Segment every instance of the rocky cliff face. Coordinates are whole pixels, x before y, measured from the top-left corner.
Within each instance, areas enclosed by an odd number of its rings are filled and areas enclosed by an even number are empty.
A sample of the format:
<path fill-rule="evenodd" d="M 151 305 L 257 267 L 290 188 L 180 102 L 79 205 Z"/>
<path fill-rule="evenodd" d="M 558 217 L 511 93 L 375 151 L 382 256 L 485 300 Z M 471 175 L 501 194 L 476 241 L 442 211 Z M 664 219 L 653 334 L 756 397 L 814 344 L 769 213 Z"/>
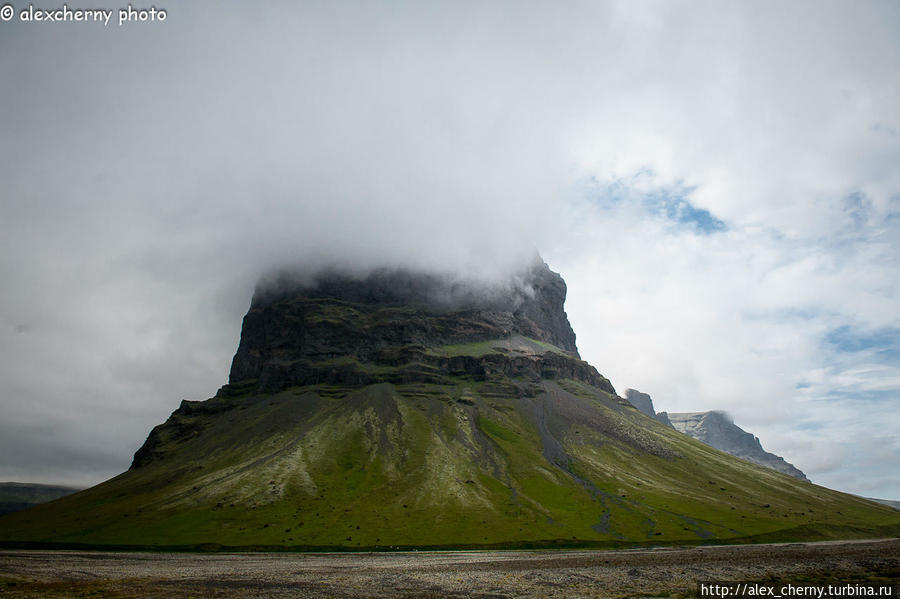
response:
<path fill-rule="evenodd" d="M 666 412 L 656 413 L 650 395 L 633 389 L 626 389 L 626 399 L 636 408 L 643 413 L 657 420 L 663 424 L 668 426 L 672 426 Z"/>
<path fill-rule="evenodd" d="M 636 408 L 643 413 L 651 417 L 655 418 L 656 414 L 654 408 L 650 395 L 645 393 L 640 392 L 634 389 L 626 389 L 625 396 L 628 401 Z"/>
<path fill-rule="evenodd" d="M 650 395 L 633 389 L 626 389 L 625 396 L 628 402 L 643 413 L 675 429 L 715 448 L 745 460 L 789 475 L 804 481 L 809 481 L 804 473 L 777 455 L 764 451 L 758 438 L 735 425 L 730 417 L 725 413 L 720 411 L 689 413 L 678 413 L 656 412 Z"/>
<path fill-rule="evenodd" d="M 809 481 L 804 473 L 781 457 L 764 450 L 758 438 L 737 426 L 725 412 L 717 411 L 691 413 L 669 413 L 668 416 L 673 426 L 678 430 L 715 448 L 750 462 L 779 471 L 804 481 Z"/>
<path fill-rule="evenodd" d="M 487 377 L 494 373 L 539 378 L 558 377 L 573 378 L 614 391 L 608 381 L 578 356 L 574 334 L 563 308 L 566 295 L 566 283 L 542 261 L 536 263 L 502 283 L 462 281 L 431 274 L 397 270 L 379 270 L 360 277 L 333 271 L 303 277 L 286 273 L 259 285 L 243 323 L 241 339 L 224 393 L 253 386 L 271 393 L 290 386 L 328 383 L 360 386 L 376 383 L 443 382 L 443 375 L 463 374 Z M 453 346 L 512 339 L 516 347 L 480 356 L 457 356 Z"/>

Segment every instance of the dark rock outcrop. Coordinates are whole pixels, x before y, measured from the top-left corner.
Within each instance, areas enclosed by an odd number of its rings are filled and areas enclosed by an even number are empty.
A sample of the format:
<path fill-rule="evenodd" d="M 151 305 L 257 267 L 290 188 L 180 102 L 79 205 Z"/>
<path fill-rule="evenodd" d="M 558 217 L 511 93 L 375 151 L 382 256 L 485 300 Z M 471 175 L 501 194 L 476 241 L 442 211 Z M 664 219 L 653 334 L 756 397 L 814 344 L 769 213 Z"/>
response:
<path fill-rule="evenodd" d="M 655 413 L 651 397 L 647 394 L 630 388 L 626 390 L 625 395 L 626 399 L 636 408 L 643 413 L 651 417 L 655 417 L 656 413 Z"/>
<path fill-rule="evenodd" d="M 541 260 L 499 284 L 465 280 L 404 270 L 378 270 L 361 277 L 329 270 L 311 276 L 283 273 L 259 285 L 243 323 L 240 345 L 233 360 L 228 385 L 220 393 L 229 394 L 235 386 L 249 385 L 270 393 L 293 385 L 334 384 L 361 386 L 376 383 L 445 382 L 445 375 L 463 374 L 483 379 L 494 373 L 531 378 L 573 378 L 613 391 L 611 384 L 592 367 L 578 358 L 574 334 L 564 310 L 566 284 Z M 547 349 L 534 345 L 529 351 L 505 353 L 491 351 L 481 356 L 447 356 L 439 350 L 443 347 L 519 337 L 553 346 Z"/>
<path fill-rule="evenodd" d="M 643 413 L 657 420 L 663 424 L 668 426 L 672 426 L 666 412 L 656 413 L 650 395 L 633 389 L 627 389 L 625 393 L 626 399 L 636 408 Z"/>
<path fill-rule="evenodd" d="M 670 420 L 667 412 L 663 411 L 664 412 L 659 412 L 654 416 L 658 421 L 667 426 L 674 428 L 674 426 Z"/>
<path fill-rule="evenodd" d="M 779 471 L 804 481 L 809 481 L 804 473 L 781 457 L 765 451 L 757 437 L 735 425 L 730 416 L 723 411 L 710 411 L 693 413 L 669 413 L 668 416 L 673 426 L 678 430 L 710 446 L 750 462 Z"/>
<path fill-rule="evenodd" d="M 286 304 L 301 298 L 335 301 L 361 309 L 392 307 L 405 308 L 436 322 L 413 321 L 395 331 L 396 337 L 390 340 L 392 345 L 420 342 L 463 342 L 495 337 L 497 331 L 522 335 L 544 341 L 577 355 L 575 336 L 564 309 L 567 288 L 563 279 L 538 258 L 532 265 L 502 281 L 492 282 L 400 269 L 379 269 L 364 275 L 355 275 L 335 270 L 326 270 L 307 276 L 285 272 L 260 282 L 255 292 L 248 317 L 277 305 L 283 310 Z"/>

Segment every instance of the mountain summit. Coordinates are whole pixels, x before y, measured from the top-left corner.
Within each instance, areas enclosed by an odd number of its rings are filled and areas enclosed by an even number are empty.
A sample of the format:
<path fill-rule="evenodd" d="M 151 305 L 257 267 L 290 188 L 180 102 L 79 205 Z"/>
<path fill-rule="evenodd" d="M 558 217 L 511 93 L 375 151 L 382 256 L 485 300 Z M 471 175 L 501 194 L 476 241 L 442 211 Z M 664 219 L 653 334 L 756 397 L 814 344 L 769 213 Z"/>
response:
<path fill-rule="evenodd" d="M 317 548 L 607 546 L 636 543 L 785 540 L 883 536 L 900 534 L 900 515 L 896 510 L 811 484 L 735 458 L 677 432 L 631 406 L 595 368 L 580 359 L 564 308 L 566 287 L 561 277 L 540 260 L 501 282 L 469 281 L 437 274 L 408 271 L 285 273 L 260 282 L 246 316 L 228 383 L 207 401 L 185 401 L 146 438 L 127 472 L 83 492 L 0 519 L 0 542 L 22 544 L 197 548 Z"/>
<path fill-rule="evenodd" d="M 256 380 L 258 388 L 274 392 L 292 385 L 316 384 L 324 381 L 357 385 L 378 382 L 442 382 L 442 376 L 462 368 L 483 374 L 483 370 L 517 368 L 515 352 L 496 355 L 494 361 L 484 359 L 454 363 L 429 348 L 499 339 L 530 339 L 529 346 L 548 344 L 561 351 L 551 352 L 559 365 L 570 362 L 576 370 L 588 372 L 586 365 L 576 366 L 578 356 L 574 333 L 563 309 L 566 293 L 566 283 L 542 261 L 502 284 L 462 280 L 402 270 L 379 270 L 360 278 L 330 270 L 303 281 L 284 275 L 259 286 L 243 323 L 240 345 L 232 363 L 230 383 L 240 385 Z M 550 358 L 537 356 L 546 352 L 531 352 L 533 366 L 539 368 Z M 399 371 L 379 372 L 379 366 L 400 367 Z M 593 370 L 588 378 L 597 382 L 599 376 Z"/>

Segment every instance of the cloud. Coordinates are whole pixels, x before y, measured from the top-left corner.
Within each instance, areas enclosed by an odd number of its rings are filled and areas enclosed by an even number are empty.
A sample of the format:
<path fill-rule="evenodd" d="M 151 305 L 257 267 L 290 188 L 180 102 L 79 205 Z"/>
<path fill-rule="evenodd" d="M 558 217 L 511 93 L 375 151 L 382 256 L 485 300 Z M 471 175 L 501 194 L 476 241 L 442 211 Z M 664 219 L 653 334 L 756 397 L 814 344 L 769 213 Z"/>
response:
<path fill-rule="evenodd" d="M 895 403 L 894 338 L 877 336 L 900 327 L 897 237 L 900 224 L 900 41 L 896 2 L 723 3 L 613 1 L 571 4 L 271 3 L 263 7 L 214 2 L 169 7 L 167 22 L 109 29 L 91 25 L 0 23 L 0 75 L 3 79 L 0 154 L 3 296 L 0 300 L 2 437 L 19 439 L 41 459 L 0 463 L 0 476 L 62 481 L 73 466 L 36 449 L 51 434 L 60 453 L 104 456 L 82 480 L 90 483 L 123 469 L 151 426 L 163 420 L 181 397 L 205 398 L 223 383 L 255 279 L 270 266 L 342 262 L 360 267 L 402 264 L 492 276 L 507 271 L 537 247 L 570 284 L 568 308 L 583 354 L 618 385 L 649 391 L 663 410 L 727 409 L 769 448 L 851 491 L 870 483 L 875 470 L 856 475 L 846 447 L 863 447 L 884 470 L 888 463 L 865 438 L 865 427 L 884 420 Z M 883 393 L 852 428 L 844 428 L 848 398 L 862 391 Z M 820 467 L 792 438 L 814 438 L 801 427 L 809 421 L 833 460 Z M 880 494 L 900 496 L 900 485 L 884 476 Z"/>
<path fill-rule="evenodd" d="M 594 194 L 586 193 L 571 245 L 577 251 L 556 258 L 570 284 L 569 310 L 583 356 L 599 367 L 618 387 L 632 387 L 651 393 L 659 410 L 680 411 L 727 409 L 739 424 L 762 438 L 766 449 L 784 456 L 820 483 L 863 491 L 847 482 L 855 479 L 868 493 L 893 494 L 895 481 L 881 475 L 895 468 L 900 435 L 882 423 L 892 421 L 900 394 L 900 378 L 893 357 L 900 348 L 895 333 L 898 316 L 895 285 L 899 278 L 897 248 L 879 241 L 894 221 L 871 222 L 857 229 L 849 244 L 840 235 L 848 226 L 841 218 L 832 223 L 835 236 L 791 237 L 738 222 L 712 234 L 655 210 L 655 197 L 682 197 L 683 188 L 655 190 L 644 172 L 642 186 L 626 185 L 629 196 L 617 191 L 613 202 L 598 202 Z M 603 251 L 589 245 L 591 238 L 603 240 Z"/>

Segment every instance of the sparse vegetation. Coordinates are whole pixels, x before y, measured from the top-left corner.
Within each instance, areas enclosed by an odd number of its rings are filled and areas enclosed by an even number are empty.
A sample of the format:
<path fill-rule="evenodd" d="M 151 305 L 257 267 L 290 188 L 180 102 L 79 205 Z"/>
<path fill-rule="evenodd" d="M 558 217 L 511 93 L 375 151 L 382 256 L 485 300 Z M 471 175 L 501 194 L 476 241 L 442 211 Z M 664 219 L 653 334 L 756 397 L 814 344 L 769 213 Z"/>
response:
<path fill-rule="evenodd" d="M 455 387 L 381 384 L 355 389 L 294 388 L 275 395 L 231 399 L 231 410 L 177 417 L 178 431 L 189 425 L 192 435 L 164 434 L 159 459 L 84 492 L 1 519 L 3 542 L 156 547 L 360 548 L 502 546 L 580 546 L 819 539 L 897 534 L 900 524 L 897 511 L 763 469 L 718 452 L 617 403 L 608 394 L 569 382 L 562 385 L 580 393 L 576 396 L 551 381 L 542 382 L 543 396 L 486 399 L 479 393 L 483 385 L 460 379 Z"/>

